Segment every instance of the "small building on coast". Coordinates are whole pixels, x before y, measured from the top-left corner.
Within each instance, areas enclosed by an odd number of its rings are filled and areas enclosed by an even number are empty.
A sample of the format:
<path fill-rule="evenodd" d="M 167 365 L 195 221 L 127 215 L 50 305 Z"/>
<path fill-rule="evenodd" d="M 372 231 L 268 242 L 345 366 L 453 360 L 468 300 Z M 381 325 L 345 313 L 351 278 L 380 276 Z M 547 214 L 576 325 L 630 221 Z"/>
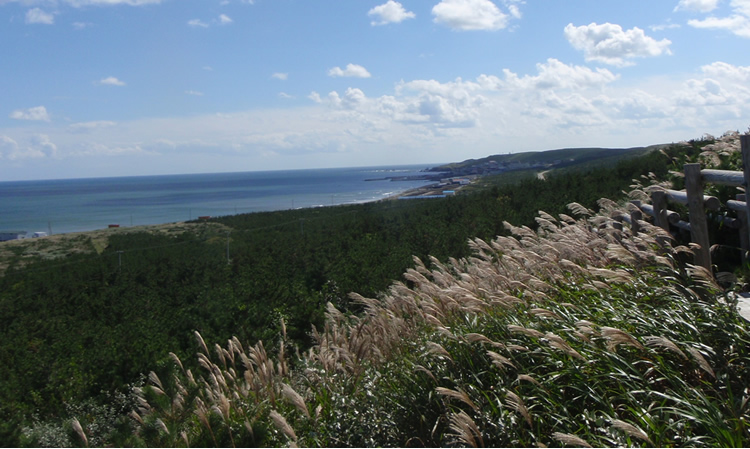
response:
<path fill-rule="evenodd" d="M 27 231 L 0 231 L 0 242 L 12 240 L 23 239 L 27 237 Z"/>

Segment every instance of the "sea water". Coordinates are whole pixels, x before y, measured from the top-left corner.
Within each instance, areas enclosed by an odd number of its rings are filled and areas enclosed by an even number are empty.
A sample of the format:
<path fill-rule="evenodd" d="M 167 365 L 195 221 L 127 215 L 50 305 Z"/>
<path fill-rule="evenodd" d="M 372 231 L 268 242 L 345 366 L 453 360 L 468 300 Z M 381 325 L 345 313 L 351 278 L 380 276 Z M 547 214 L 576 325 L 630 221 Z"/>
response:
<path fill-rule="evenodd" d="M 207 174 L 198 174 L 6 182 L 0 182 L 0 232 L 7 231 L 47 232 L 52 234 L 85 231 L 105 228 L 111 225 L 132 226 L 177 222 L 197 219 L 202 216 L 219 216 L 255 212 L 358 203 L 377 200 L 428 184 L 430 181 L 390 181 L 387 177 L 418 176 L 427 166 L 402 166 L 296 170 Z"/>

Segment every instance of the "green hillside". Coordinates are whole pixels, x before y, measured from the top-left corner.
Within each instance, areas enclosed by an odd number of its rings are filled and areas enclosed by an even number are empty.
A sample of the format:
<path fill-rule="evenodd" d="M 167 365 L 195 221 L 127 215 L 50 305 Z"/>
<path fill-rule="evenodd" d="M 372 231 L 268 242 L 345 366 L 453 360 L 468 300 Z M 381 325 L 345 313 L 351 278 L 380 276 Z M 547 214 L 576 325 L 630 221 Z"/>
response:
<path fill-rule="evenodd" d="M 711 141 L 697 141 L 574 172 L 561 171 L 442 199 L 399 201 L 221 217 L 166 232 L 149 230 L 75 236 L 77 252 L 42 261 L 42 248 L 7 250 L 0 285 L 0 439 L 10 446 L 243 446 L 296 444 L 302 446 L 575 445 L 747 445 L 745 388 L 750 378 L 746 327 L 732 307 L 732 297 L 703 274 L 685 265 L 690 259 L 683 248 L 660 247 L 651 230 L 638 236 L 614 230 L 607 222 L 610 212 L 623 200 L 634 180 L 650 174 L 664 181 L 687 160 L 695 160 Z M 736 156 L 721 156 L 730 165 Z"/>
<path fill-rule="evenodd" d="M 543 163 L 548 164 L 558 161 L 561 166 L 572 165 L 597 160 L 610 162 L 630 157 L 636 157 L 652 151 L 663 148 L 667 145 L 653 145 L 646 147 L 637 147 L 624 149 L 602 148 L 573 148 L 539 151 L 491 155 L 480 159 L 469 159 L 462 162 L 452 163 L 434 167 L 432 171 L 439 171 L 447 169 L 456 169 L 483 164 L 493 161 L 500 163 Z"/>

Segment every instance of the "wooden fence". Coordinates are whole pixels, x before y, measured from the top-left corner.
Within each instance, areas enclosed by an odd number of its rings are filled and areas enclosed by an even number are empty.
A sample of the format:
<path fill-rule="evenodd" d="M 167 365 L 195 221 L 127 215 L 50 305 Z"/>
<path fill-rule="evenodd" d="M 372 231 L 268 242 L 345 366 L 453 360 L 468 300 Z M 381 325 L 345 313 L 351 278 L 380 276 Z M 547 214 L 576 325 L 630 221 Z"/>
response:
<path fill-rule="evenodd" d="M 704 195 L 704 185 L 708 183 L 746 188 L 746 193 L 750 184 L 750 135 L 740 135 L 743 171 L 734 171 L 702 169 L 700 163 L 684 164 L 685 190 L 681 191 L 666 189 L 655 191 L 651 194 L 651 204 L 642 204 L 638 201 L 633 202 L 640 208 L 629 216 L 615 217 L 630 222 L 634 232 L 638 231 L 637 224 L 642 215 L 641 211 L 653 217 L 654 224 L 668 231 L 673 226 L 690 232 L 692 242 L 698 245 L 695 251 L 695 264 L 710 270 L 712 266 L 706 209 L 713 210 L 721 210 L 720 200 L 715 197 Z M 726 207 L 736 213 L 736 218 L 727 217 L 721 218 L 725 227 L 739 231 L 744 260 L 746 254 L 750 249 L 750 210 L 746 201 L 746 195 L 737 195 L 735 200 L 727 200 Z M 687 205 L 689 214 L 689 221 L 682 220 L 679 214 L 668 209 L 669 202 Z"/>

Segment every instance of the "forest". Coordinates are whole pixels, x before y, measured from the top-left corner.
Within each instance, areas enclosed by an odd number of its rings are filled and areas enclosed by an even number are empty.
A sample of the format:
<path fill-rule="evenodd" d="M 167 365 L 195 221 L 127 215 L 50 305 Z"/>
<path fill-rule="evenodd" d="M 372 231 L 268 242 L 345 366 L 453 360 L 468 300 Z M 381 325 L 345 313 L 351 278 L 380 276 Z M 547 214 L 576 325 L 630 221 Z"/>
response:
<path fill-rule="evenodd" d="M 470 193 L 439 199 L 376 202 L 354 205 L 258 213 L 213 218 L 197 231 L 168 236 L 142 232 L 114 235 L 100 254 L 72 254 L 64 259 L 12 264 L 0 278 L 0 440 L 6 446 L 60 445 L 62 441 L 77 441 L 71 419 L 87 414 L 89 444 L 142 445 L 153 441 L 132 439 L 135 424 L 129 414 L 137 404 L 133 393 L 145 385 L 149 371 L 162 380 L 172 375 L 174 359 L 197 372 L 201 364 L 195 337 L 196 331 L 206 342 L 219 343 L 236 339 L 249 347 L 262 340 L 270 352 L 279 349 L 279 335 L 284 334 L 284 344 L 302 353 L 320 341 L 313 329 L 324 330 L 331 305 L 342 314 L 357 316 L 368 310 L 362 301 L 353 301 L 349 293 L 377 299 L 397 280 L 412 288 L 416 281 L 404 277 L 418 259 L 436 264 L 471 257 L 476 251 L 471 239 L 491 240 L 512 233 L 507 225 L 537 229 L 539 210 L 554 216 L 566 212 L 566 205 L 576 203 L 595 212 L 602 197 L 621 201 L 635 180 L 649 175 L 666 179 L 670 170 L 679 170 L 683 161 L 696 157 L 711 140 L 697 140 L 608 165 L 548 174 L 544 180 L 531 175 L 512 184 L 487 182 Z M 260 438 L 247 443 L 273 444 Z"/>

